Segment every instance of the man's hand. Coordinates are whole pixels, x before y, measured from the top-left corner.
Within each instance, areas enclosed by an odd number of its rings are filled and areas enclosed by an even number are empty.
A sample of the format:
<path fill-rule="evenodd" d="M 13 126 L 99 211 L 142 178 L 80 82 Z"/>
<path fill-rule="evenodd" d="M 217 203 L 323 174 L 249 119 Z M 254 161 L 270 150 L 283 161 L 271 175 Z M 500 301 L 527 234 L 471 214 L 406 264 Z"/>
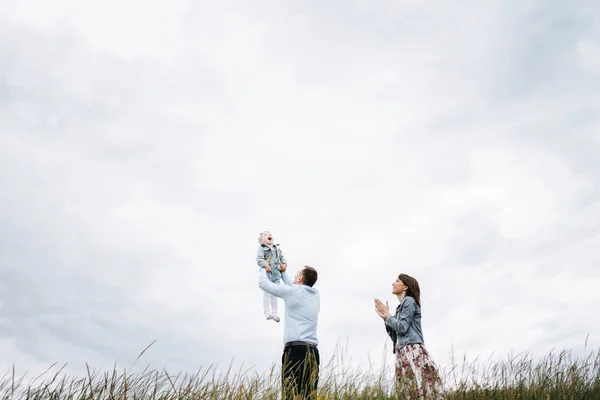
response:
<path fill-rule="evenodd" d="M 270 266 L 270 262 L 271 256 L 269 256 L 266 261 L 266 267 L 265 265 L 266 272 L 272 272 L 272 270 Z"/>
<path fill-rule="evenodd" d="M 287 264 L 283 263 L 280 266 L 280 270 L 281 272 L 285 272 L 287 269 Z"/>
<path fill-rule="evenodd" d="M 376 313 L 385 321 L 390 314 L 389 310 L 389 306 L 387 300 L 385 306 L 379 299 L 375 299 L 375 305 Z"/>

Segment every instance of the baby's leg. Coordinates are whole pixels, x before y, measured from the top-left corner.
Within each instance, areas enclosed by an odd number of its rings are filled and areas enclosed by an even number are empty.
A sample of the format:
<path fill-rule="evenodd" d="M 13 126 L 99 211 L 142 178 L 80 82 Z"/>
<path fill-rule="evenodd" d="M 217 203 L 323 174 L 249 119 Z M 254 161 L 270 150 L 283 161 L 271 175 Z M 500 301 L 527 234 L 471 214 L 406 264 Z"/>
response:
<path fill-rule="evenodd" d="M 275 296 L 271 296 L 271 310 L 273 314 L 273 315 L 277 315 L 278 305 L 278 298 Z"/>
<path fill-rule="evenodd" d="M 280 319 L 277 313 L 278 305 L 278 297 L 272 295 L 271 302 L 272 317 L 275 322 L 280 322 Z"/>
<path fill-rule="evenodd" d="M 270 306 L 272 299 L 272 295 L 268 293 L 263 291 L 263 304 L 264 314 L 265 318 L 270 319 L 271 315 L 271 311 Z"/>

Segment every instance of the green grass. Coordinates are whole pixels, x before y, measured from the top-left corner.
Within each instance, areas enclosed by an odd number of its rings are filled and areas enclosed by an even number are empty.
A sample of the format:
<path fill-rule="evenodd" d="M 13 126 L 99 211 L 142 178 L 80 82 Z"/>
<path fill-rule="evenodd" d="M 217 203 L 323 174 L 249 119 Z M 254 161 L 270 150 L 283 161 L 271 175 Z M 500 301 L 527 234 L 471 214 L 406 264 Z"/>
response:
<path fill-rule="evenodd" d="M 13 369 L 0 380 L 0 396 L 4 399 L 195 399 L 277 399 L 279 391 L 279 372 L 275 365 L 267 373 L 259 374 L 251 368 L 234 370 L 232 366 L 226 371 L 219 373 L 215 366 L 200 369 L 196 373 L 172 375 L 167 372 L 147 369 L 136 374 L 116 370 L 101 373 L 90 371 L 83 377 L 69 377 L 62 373 L 63 367 L 52 373 L 53 365 L 47 372 L 27 381 L 22 377 L 16 377 Z M 453 360 L 450 365 L 440 369 L 447 390 L 445 399 L 520 399 L 553 400 L 564 399 L 581 400 L 585 399 L 600 400 L 600 354 L 596 349 L 583 358 L 575 358 L 570 351 L 551 353 L 540 359 L 535 359 L 527 354 L 507 358 L 505 361 L 471 362 L 464 360 L 459 364 Z M 318 399 L 383 399 L 402 398 L 392 395 L 393 366 L 386 366 L 377 372 L 366 366 L 351 368 L 346 366 L 342 357 L 334 356 L 330 362 L 322 365 L 318 394 Z"/>

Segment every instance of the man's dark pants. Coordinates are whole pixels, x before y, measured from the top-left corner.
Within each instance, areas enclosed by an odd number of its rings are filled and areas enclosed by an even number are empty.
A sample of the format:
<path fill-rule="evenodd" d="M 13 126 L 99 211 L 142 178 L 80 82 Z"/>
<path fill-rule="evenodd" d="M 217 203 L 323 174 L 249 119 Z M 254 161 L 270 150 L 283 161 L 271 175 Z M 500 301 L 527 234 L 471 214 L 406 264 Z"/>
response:
<path fill-rule="evenodd" d="M 286 344 L 282 357 L 282 386 L 284 399 L 293 399 L 295 393 L 299 398 L 308 399 L 312 399 L 317 388 L 319 371 L 320 360 L 318 348 L 302 342 L 295 342 L 291 344 Z"/>

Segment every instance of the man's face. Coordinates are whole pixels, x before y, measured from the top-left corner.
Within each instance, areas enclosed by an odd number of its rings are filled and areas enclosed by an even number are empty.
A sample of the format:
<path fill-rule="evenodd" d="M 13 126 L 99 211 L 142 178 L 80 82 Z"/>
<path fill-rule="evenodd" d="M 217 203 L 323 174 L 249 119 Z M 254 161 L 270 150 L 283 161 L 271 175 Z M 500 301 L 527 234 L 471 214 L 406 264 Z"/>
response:
<path fill-rule="evenodd" d="M 295 284 L 302 284 L 303 282 L 303 277 L 304 279 L 303 273 L 303 269 L 301 269 L 295 274 L 293 282 Z"/>
<path fill-rule="evenodd" d="M 273 243 L 273 237 L 271 233 L 267 231 L 266 231 L 261 234 L 261 243 L 268 245 L 272 245 Z"/>

